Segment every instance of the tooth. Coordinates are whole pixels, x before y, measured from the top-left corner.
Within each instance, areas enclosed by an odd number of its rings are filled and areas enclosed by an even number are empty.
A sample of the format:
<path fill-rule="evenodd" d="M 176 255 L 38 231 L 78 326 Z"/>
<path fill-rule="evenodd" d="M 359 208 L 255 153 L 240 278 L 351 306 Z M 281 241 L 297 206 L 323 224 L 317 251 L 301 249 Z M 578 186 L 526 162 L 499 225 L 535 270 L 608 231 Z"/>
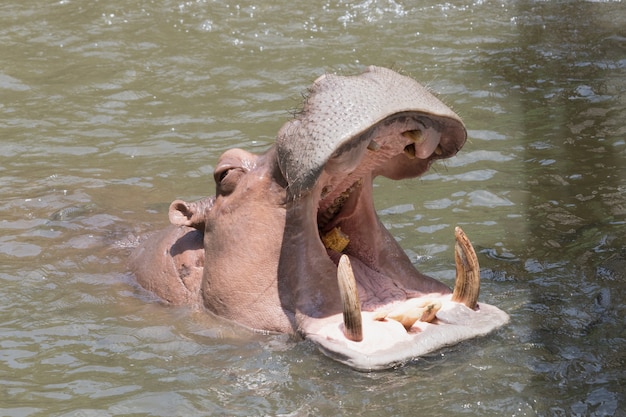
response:
<path fill-rule="evenodd" d="M 470 241 L 460 227 L 455 227 L 455 252 L 456 274 L 455 285 L 452 297 L 452 300 L 463 304 L 472 309 L 476 308 L 478 298 L 480 289 L 480 270 L 477 257 L 473 247 Z"/>
<path fill-rule="evenodd" d="M 411 328 L 416 321 L 431 322 L 436 318 L 436 313 L 440 310 L 442 305 L 439 301 L 412 299 L 394 309 L 389 313 L 385 315 L 376 315 L 375 320 L 391 319 L 399 322 L 404 326 L 407 331 Z"/>
<path fill-rule="evenodd" d="M 436 313 L 441 309 L 442 305 L 439 301 L 429 301 L 424 302 L 421 307 L 422 311 L 422 315 L 420 316 L 419 321 L 426 322 L 433 322 L 436 317 Z"/>
<path fill-rule="evenodd" d="M 330 231 L 323 236 L 322 237 L 322 241 L 325 247 L 334 251 L 341 253 L 346 248 L 350 241 L 348 236 L 344 233 L 343 233 L 339 227 L 335 227 Z"/>
<path fill-rule="evenodd" d="M 375 141 L 376 140 L 371 140 L 367 148 L 368 149 L 372 151 L 376 151 L 380 149 L 380 144 Z"/>
<path fill-rule="evenodd" d="M 358 342 L 362 341 L 363 337 L 362 332 L 362 321 L 360 304 L 356 286 L 356 282 L 348 256 L 344 254 L 341 257 L 338 265 L 337 276 L 343 308 L 344 329 L 344 333 L 347 338 L 353 341 Z"/>
<path fill-rule="evenodd" d="M 333 203 L 323 211 L 318 213 L 318 227 L 324 229 L 328 224 L 341 209 L 350 196 L 353 191 L 362 186 L 363 180 L 361 178 L 356 181 L 347 189 L 334 199 Z M 332 186 L 327 186 L 322 189 L 322 195 L 323 193 L 325 198 L 332 190 Z"/>
<path fill-rule="evenodd" d="M 442 145 L 438 145 L 434 152 L 434 153 L 436 153 L 434 154 L 439 156 L 443 154 L 443 150 L 441 146 Z"/>
<path fill-rule="evenodd" d="M 332 186 L 328 185 L 323 187 L 320 195 L 320 199 L 324 199 L 332 190 Z"/>
<path fill-rule="evenodd" d="M 404 151 L 405 155 L 410 159 L 415 159 L 416 157 L 416 151 L 415 146 L 414 144 L 410 144 L 406 146 L 405 145 Z"/>
<path fill-rule="evenodd" d="M 403 136 L 411 140 L 417 144 L 421 143 L 424 139 L 425 136 L 423 134 L 421 130 L 410 130 L 402 133 Z"/>
<path fill-rule="evenodd" d="M 402 133 L 402 136 L 409 139 L 414 142 L 404 147 L 404 152 L 409 159 L 416 159 L 416 149 L 415 145 L 420 143 L 424 141 L 425 136 L 421 130 L 410 130 Z"/>

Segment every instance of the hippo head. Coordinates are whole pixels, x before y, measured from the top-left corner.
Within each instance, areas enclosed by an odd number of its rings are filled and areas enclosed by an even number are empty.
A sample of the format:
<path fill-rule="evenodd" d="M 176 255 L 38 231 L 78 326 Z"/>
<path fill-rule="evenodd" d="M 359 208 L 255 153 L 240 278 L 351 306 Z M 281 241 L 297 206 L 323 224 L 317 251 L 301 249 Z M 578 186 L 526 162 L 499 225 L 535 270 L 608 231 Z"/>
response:
<path fill-rule="evenodd" d="M 463 232 L 456 228 L 457 281 L 454 292 L 440 282 L 419 272 L 378 218 L 372 199 L 374 178 L 380 175 L 395 180 L 420 176 L 435 160 L 454 156 L 467 139 L 464 125 L 457 115 L 414 80 L 385 68 L 371 67 L 361 75 L 349 77 L 325 75 L 315 80 L 300 112 L 280 129 L 275 145 L 259 156 L 236 148 L 223 153 L 215 168 L 216 195 L 193 203 L 176 200 L 170 206 L 170 221 L 176 226 L 136 250 L 131 264 L 140 284 L 174 304 L 197 303 L 217 315 L 261 331 L 295 333 L 314 342 L 326 354 L 359 370 L 386 368 L 459 341 L 483 335 L 507 322 L 508 315 L 495 307 L 478 302 L 479 271 L 475 253 Z"/>

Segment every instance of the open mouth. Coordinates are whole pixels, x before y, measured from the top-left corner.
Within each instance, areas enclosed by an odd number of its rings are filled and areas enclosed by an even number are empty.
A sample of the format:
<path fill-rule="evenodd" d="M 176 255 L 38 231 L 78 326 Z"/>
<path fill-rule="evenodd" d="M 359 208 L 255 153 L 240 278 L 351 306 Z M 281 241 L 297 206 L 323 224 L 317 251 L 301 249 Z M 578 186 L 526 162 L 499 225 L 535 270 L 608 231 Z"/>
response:
<path fill-rule="evenodd" d="M 406 285 L 406 277 L 398 277 L 394 268 L 385 268 L 390 260 L 380 258 L 390 251 L 383 246 L 390 243 L 377 238 L 376 230 L 384 227 L 378 220 L 372 201 L 372 178 L 378 172 L 385 172 L 397 165 L 412 164 L 411 176 L 416 176 L 426 171 L 434 160 L 447 157 L 456 153 L 456 147 L 440 143 L 440 136 L 435 129 L 430 129 L 420 120 L 399 116 L 385 122 L 384 132 L 378 131 L 376 137 L 368 143 L 365 151 L 346 157 L 337 151 L 334 156 L 339 161 L 331 170 L 321 177 L 319 185 L 319 205 L 317 215 L 317 224 L 320 238 L 330 259 L 337 265 L 337 276 L 343 310 L 343 323 L 341 327 L 346 338 L 354 342 L 361 342 L 363 338 L 363 320 L 370 320 L 386 323 L 390 321 L 401 324 L 407 334 L 418 333 L 424 323 L 437 323 L 437 312 L 443 307 L 439 296 L 450 292 L 442 286 L 436 291 L 437 297 L 423 297 L 434 291 L 431 287 L 421 288 L 417 285 Z M 471 244 L 461 229 L 456 228 L 456 241 L 457 281 L 452 300 L 463 304 L 472 309 L 476 308 L 479 289 L 479 270 L 477 258 Z M 353 160 L 357 154 L 359 159 L 358 164 Z"/>
<path fill-rule="evenodd" d="M 298 329 L 308 339 L 318 344 L 323 353 L 356 369 L 382 369 L 460 341 L 486 334 L 508 321 L 508 314 L 486 303 L 477 304 L 479 288 L 479 267 L 473 248 L 461 229 L 455 229 L 455 255 L 457 274 L 454 292 L 442 283 L 417 271 L 404 251 L 379 220 L 373 204 L 373 179 L 379 175 L 394 180 L 418 177 L 428 170 L 433 161 L 453 156 L 462 148 L 467 136 L 464 125 L 458 116 L 423 87 L 409 78 L 379 67 L 369 67 L 362 75 L 350 77 L 325 75 L 315 81 L 300 113 L 280 129 L 277 139 L 277 153 L 280 170 L 287 184 L 288 197 L 295 207 L 306 202 L 306 231 L 296 231 L 309 270 L 300 271 L 317 278 L 318 287 L 310 287 L 312 296 L 301 299 L 297 315 Z M 337 276 L 337 286 L 331 281 L 333 270 Z"/>

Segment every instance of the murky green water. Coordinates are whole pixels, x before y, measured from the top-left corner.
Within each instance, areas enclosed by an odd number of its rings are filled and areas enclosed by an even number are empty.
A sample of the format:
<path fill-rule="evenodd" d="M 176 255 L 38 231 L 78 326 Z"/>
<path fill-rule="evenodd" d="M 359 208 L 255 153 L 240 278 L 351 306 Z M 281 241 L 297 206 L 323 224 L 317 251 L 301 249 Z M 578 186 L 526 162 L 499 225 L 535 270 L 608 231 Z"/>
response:
<path fill-rule="evenodd" d="M 626 407 L 626 127 L 626 9 L 622 2 L 530 1 L 421 2 L 419 6 L 395 1 L 330 2 L 92 1 L 63 0 L 54 2 L 25 1 L 0 4 L 0 416 L 199 415 L 361 415 L 624 416 Z M 126 268 L 127 238 L 167 225 L 166 208 L 174 198 L 194 199 L 213 193 L 212 166 L 223 150 L 236 146 L 255 151 L 266 150 L 312 80 L 327 70 L 353 74 L 370 64 L 400 67 L 431 87 L 466 120 L 471 139 L 457 158 L 436 166 L 423 179 L 404 182 L 378 181 L 376 203 L 384 222 L 422 269 L 447 282 L 453 281 L 453 226 L 461 224 L 480 252 L 483 275 L 482 299 L 511 313 L 511 324 L 490 336 L 458 345 L 394 370 L 370 374 L 357 373 L 326 358 L 307 343 L 296 343 L 287 337 L 251 335 L 197 313 L 162 306 L 134 287 Z"/>

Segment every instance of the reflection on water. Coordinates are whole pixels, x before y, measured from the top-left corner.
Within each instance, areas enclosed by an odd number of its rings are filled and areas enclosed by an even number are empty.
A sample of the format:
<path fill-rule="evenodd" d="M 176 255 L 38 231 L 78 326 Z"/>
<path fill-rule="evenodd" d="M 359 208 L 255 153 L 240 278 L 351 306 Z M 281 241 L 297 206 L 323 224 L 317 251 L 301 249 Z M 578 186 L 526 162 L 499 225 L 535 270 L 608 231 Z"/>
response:
<path fill-rule="evenodd" d="M 43 5 L 33 0 L 0 6 L 0 170 L 0 220 L 0 377 L 1 415 L 308 415 L 414 415 L 417 408 L 425 415 L 623 415 L 625 358 L 626 182 L 625 10 L 619 2 L 469 2 L 458 4 L 428 2 L 418 6 L 392 1 L 274 4 L 192 1 L 83 3 L 64 0 Z M 283 336 L 253 335 L 202 314 L 164 307 L 135 286 L 124 265 L 134 237 L 167 224 L 166 208 L 174 198 L 195 199 L 212 193 L 212 165 L 224 150 L 235 146 L 258 152 L 268 148 L 280 126 L 298 109 L 305 86 L 326 70 L 355 73 L 368 64 L 400 67 L 437 91 L 466 120 L 471 139 L 457 158 L 437 165 L 421 179 L 398 183 L 382 179 L 376 182 L 376 204 L 382 220 L 421 269 L 450 284 L 453 280 L 452 229 L 460 223 L 475 243 L 483 269 L 481 298 L 511 313 L 512 323 L 489 337 L 460 344 L 390 372 L 358 374 L 325 358 L 311 346 Z"/>

